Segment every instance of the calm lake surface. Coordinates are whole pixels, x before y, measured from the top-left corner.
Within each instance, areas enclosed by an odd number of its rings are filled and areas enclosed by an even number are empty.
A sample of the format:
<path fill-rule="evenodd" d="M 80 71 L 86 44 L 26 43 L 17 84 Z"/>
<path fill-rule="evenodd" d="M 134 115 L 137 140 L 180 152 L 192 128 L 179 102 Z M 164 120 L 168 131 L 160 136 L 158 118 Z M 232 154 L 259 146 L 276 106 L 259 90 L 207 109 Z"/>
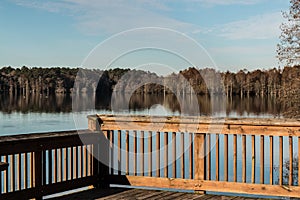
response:
<path fill-rule="evenodd" d="M 132 114 L 155 115 L 195 115 L 219 117 L 250 118 L 282 118 L 282 106 L 273 98 L 250 97 L 242 98 L 236 97 L 228 98 L 224 96 L 217 96 L 210 98 L 207 96 L 202 96 L 192 97 L 188 95 L 184 96 L 165 95 L 135 95 L 119 94 L 112 97 L 101 96 L 97 97 L 86 95 L 77 96 L 63 95 L 41 96 L 40 95 L 20 96 L 0 95 L 0 136 L 9 135 L 45 132 L 87 128 L 87 115 L 98 113 L 101 114 Z M 247 182 L 251 181 L 251 138 L 247 135 Z M 278 173 L 275 168 L 271 169 L 269 165 L 269 150 L 266 148 L 265 155 L 265 180 L 269 180 L 269 170 L 274 170 L 274 181 L 278 180 Z M 278 166 L 278 148 L 274 148 L 274 166 Z M 233 179 L 233 163 L 229 161 L 229 180 Z M 238 174 L 241 174 L 241 153 L 239 150 L 238 155 Z M 220 135 L 220 149 L 223 149 L 224 140 L 224 136 Z M 215 148 L 211 149 L 212 163 L 215 159 Z M 284 160 L 288 160 L 288 149 L 284 149 Z M 211 176 L 215 178 L 215 167 L 213 163 L 211 169 L 212 173 Z M 238 135 L 238 149 L 242 148 L 241 145 L 241 137 Z M 223 158 L 221 155 L 220 160 L 220 169 L 223 169 Z M 259 176 L 259 160 L 257 160 L 256 171 L 258 172 L 257 177 Z M 284 140 L 284 147 L 288 147 L 288 141 L 286 137 Z M 298 144 L 294 143 L 294 152 L 297 152 Z M 231 144 L 233 140 L 232 135 L 229 135 L 229 143 Z M 259 137 L 255 139 L 256 146 L 259 146 Z M 274 137 L 274 144 L 278 144 L 278 137 Z M 229 150 L 229 157 L 232 158 L 233 154 L 232 150 Z M 213 144 L 216 136 L 212 133 L 212 142 Z M 220 179 L 223 179 L 224 174 L 220 171 Z M 269 145 L 269 140 L 265 140 L 266 147 Z M 195 106 L 195 102 L 197 102 L 199 109 Z M 256 152 L 256 156 L 259 157 L 259 152 Z M 242 178 L 238 176 L 238 182 Z M 139 142 L 136 147 L 139 149 Z M 259 182 L 258 177 L 255 182 Z M 168 139 L 171 140 L 171 134 Z M 145 142 L 146 148 L 148 144 Z M 185 162 L 188 162 L 187 157 Z M 155 145 L 155 138 L 153 142 Z"/>
<path fill-rule="evenodd" d="M 276 99 L 256 97 L 243 98 L 235 97 L 230 98 L 217 96 L 210 98 L 207 96 L 192 97 L 188 95 L 183 96 L 167 95 L 140 95 L 136 94 L 132 95 L 122 94 L 118 94 L 112 97 L 104 97 L 106 96 L 95 97 L 91 95 L 82 95 L 73 97 L 70 95 L 57 95 L 45 96 L 35 95 L 23 96 L 3 95 L 0 95 L 0 135 L 6 135 L 66 130 L 75 129 L 83 129 L 87 128 L 87 117 L 85 116 L 98 113 L 103 114 L 132 114 L 155 115 L 196 115 L 220 117 L 228 117 L 265 118 L 281 117 L 281 106 L 277 103 Z M 200 104 L 198 109 L 196 104 Z"/>

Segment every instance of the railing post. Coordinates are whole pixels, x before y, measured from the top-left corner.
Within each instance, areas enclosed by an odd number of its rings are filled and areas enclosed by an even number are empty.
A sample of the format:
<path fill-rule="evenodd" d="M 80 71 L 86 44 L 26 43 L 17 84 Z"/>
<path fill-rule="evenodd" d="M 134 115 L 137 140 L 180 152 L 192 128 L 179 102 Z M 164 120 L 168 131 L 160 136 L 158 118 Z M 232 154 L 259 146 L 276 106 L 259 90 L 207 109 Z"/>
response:
<path fill-rule="evenodd" d="M 96 115 L 89 115 L 88 118 L 88 129 L 92 131 L 99 131 L 101 130 L 101 126 L 102 122 L 100 118 Z"/>
<path fill-rule="evenodd" d="M 35 186 L 34 186 L 36 190 L 36 200 L 42 200 L 43 195 L 42 186 L 42 180 L 43 174 L 42 170 L 43 168 L 42 151 L 40 150 L 36 150 L 38 151 L 34 152 L 35 172 Z"/>
<path fill-rule="evenodd" d="M 194 163 L 195 169 L 194 174 L 195 172 L 194 179 L 197 180 L 204 180 L 205 178 L 205 171 L 206 173 L 205 164 L 205 134 L 203 133 L 195 133 L 194 140 Z M 205 191 L 204 191 L 199 188 L 199 190 L 197 189 L 198 185 L 197 184 L 195 188 L 195 192 L 201 194 L 205 194 Z"/>
<path fill-rule="evenodd" d="M 93 131 L 97 131 L 94 133 L 97 134 L 97 139 L 93 145 L 93 174 L 96 178 L 96 182 L 93 187 L 100 188 L 106 188 L 109 186 L 106 182 L 105 180 L 109 172 L 108 161 L 109 163 L 109 143 L 107 139 L 107 136 L 101 130 L 101 119 L 95 116 L 89 116 L 88 119 L 89 123 L 89 127 L 88 128 Z"/>

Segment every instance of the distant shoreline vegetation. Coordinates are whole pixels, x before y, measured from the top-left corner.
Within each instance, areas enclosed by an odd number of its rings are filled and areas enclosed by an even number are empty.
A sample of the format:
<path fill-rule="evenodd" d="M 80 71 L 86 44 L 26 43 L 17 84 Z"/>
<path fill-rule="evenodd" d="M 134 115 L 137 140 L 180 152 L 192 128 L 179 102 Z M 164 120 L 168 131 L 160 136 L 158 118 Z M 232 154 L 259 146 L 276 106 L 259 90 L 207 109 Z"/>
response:
<path fill-rule="evenodd" d="M 229 98 L 234 97 L 245 98 L 259 96 L 259 97 L 274 98 L 280 103 L 286 117 L 300 117 L 300 66 L 286 67 L 282 70 L 278 69 L 260 70 L 251 71 L 241 70 L 236 73 L 228 72 L 220 72 L 208 68 L 199 70 L 194 68 L 189 68 L 178 73 L 173 73 L 164 77 L 158 75 L 154 73 L 143 71 L 117 68 L 104 71 L 100 70 L 78 69 L 80 68 L 29 68 L 25 66 L 21 68 L 6 67 L 0 68 L 0 93 L 5 96 L 23 96 L 27 99 L 30 95 L 39 96 L 48 96 L 52 94 L 96 94 L 96 97 L 110 97 L 113 91 L 121 93 L 126 93 L 134 91 L 135 94 L 156 94 L 160 95 L 168 94 L 183 95 L 191 93 L 192 89 L 198 95 L 223 95 Z M 166 82 L 169 87 L 164 87 Z M 150 84 L 144 85 L 145 82 Z"/>
<path fill-rule="evenodd" d="M 178 73 L 173 73 L 164 77 L 159 76 L 154 73 L 138 70 L 122 69 L 118 68 L 103 71 L 101 70 L 82 69 L 78 75 L 79 68 L 29 68 L 24 66 L 21 68 L 6 67 L 0 68 L 0 93 L 11 93 L 21 95 L 25 95 L 29 93 L 49 94 L 58 93 L 70 93 L 74 92 L 81 93 L 87 93 L 91 92 L 98 93 L 111 93 L 113 90 L 121 92 L 131 91 L 134 86 L 143 82 L 147 82 L 150 84 L 141 85 L 134 93 L 161 94 L 165 92 L 170 93 L 175 91 L 180 94 L 191 93 L 191 86 L 195 93 L 200 95 L 209 94 L 224 94 L 228 96 L 240 95 L 241 97 L 246 96 L 266 96 L 266 95 L 278 97 L 285 96 L 289 93 L 295 93 L 299 86 L 300 66 L 290 67 L 286 67 L 282 70 L 277 69 L 248 71 L 243 69 L 236 73 L 228 72 L 219 72 L 209 68 L 201 69 L 189 68 Z M 125 76 L 126 82 L 131 84 L 118 84 L 119 80 Z M 74 86 L 76 75 L 78 79 L 77 84 Z M 163 86 L 166 81 L 169 88 Z M 162 83 L 160 84 L 152 84 L 154 83 Z M 77 91 L 73 91 L 75 87 Z"/>

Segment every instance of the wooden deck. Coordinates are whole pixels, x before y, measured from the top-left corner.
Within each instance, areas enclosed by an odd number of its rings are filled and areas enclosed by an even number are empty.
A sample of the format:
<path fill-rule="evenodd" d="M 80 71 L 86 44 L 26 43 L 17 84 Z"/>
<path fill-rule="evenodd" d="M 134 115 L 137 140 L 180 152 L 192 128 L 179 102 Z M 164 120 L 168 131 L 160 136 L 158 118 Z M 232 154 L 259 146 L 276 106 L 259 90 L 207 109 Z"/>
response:
<path fill-rule="evenodd" d="M 256 198 L 251 198 L 231 196 L 226 196 L 202 194 L 189 193 L 177 192 L 164 191 L 160 190 L 155 190 L 133 189 L 111 188 L 107 189 L 93 189 L 73 194 L 67 195 L 60 197 L 52 198 L 49 200 L 73 200 L 78 199 L 93 200 L 117 200 L 121 199 L 140 200 L 181 200 L 185 199 L 192 200 L 248 200 L 258 199 Z"/>

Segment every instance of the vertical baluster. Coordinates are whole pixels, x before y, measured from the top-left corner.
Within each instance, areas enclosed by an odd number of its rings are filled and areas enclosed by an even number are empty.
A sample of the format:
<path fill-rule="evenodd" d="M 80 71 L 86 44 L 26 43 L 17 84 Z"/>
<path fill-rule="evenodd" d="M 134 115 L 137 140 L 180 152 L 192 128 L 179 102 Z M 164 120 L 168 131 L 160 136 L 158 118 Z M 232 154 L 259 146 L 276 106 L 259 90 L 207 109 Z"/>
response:
<path fill-rule="evenodd" d="M 54 182 L 55 183 L 57 183 L 57 175 L 58 177 L 57 170 L 57 149 L 54 149 L 54 153 L 53 151 L 54 155 L 53 160 L 54 164 L 53 168 Z"/>
<path fill-rule="evenodd" d="M 74 178 L 74 153 L 73 148 L 75 147 L 71 146 L 70 149 L 70 179 L 73 180 Z M 89 165 L 92 166 L 92 165 L 93 164 Z"/>
<path fill-rule="evenodd" d="M 46 178 L 47 174 L 46 173 L 46 167 L 47 169 L 46 165 L 47 163 L 46 158 L 47 160 L 46 155 L 46 150 L 42 151 L 42 179 L 43 185 L 46 185 L 46 180 L 47 182 Z"/>
<path fill-rule="evenodd" d="M 85 176 L 88 176 L 89 174 L 89 169 L 88 171 L 89 167 L 89 160 L 88 149 L 88 145 L 85 145 L 84 151 L 85 157 Z"/>
<path fill-rule="evenodd" d="M 28 188 L 28 158 L 27 160 L 28 156 L 28 153 L 24 153 L 24 160 L 23 164 L 24 168 L 23 177 L 24 181 L 23 179 L 24 183 L 24 189 Z"/>
<path fill-rule="evenodd" d="M 181 165 L 180 163 L 181 167 L 181 178 L 184 179 L 185 177 L 185 166 L 184 162 L 185 158 L 185 152 L 184 137 L 184 133 L 179 134 L 181 135 L 181 140 L 180 138 L 181 144 L 181 154 L 182 152 L 181 157 Z"/>
<path fill-rule="evenodd" d="M 109 167 L 112 167 L 111 163 L 112 153 L 112 149 L 111 132 L 113 132 L 108 130 L 104 132 L 105 136 L 107 139 L 107 141 L 108 151 L 106 155 L 108 155 L 107 162 L 108 171 L 106 173 L 110 174 L 109 173 L 111 172 L 111 168 Z M 96 176 L 95 172 L 99 173 L 98 172 L 95 168 L 95 167 L 98 168 L 98 164 L 100 164 L 97 159 L 95 159 L 94 160 L 95 156 L 99 156 L 97 158 L 100 156 L 98 150 L 102 147 L 98 147 L 98 142 L 96 146 L 94 143 L 93 147 L 93 167 L 92 172 L 93 170 L 93 175 Z M 97 145 L 97 149 L 96 147 Z"/>
<path fill-rule="evenodd" d="M 172 134 L 172 145 L 173 143 L 172 147 L 173 151 L 172 155 L 173 153 L 173 157 L 172 172 L 172 178 L 176 178 L 176 134 L 174 131 Z"/>
<path fill-rule="evenodd" d="M 64 148 L 64 174 L 65 172 L 64 176 L 64 180 L 68 180 L 69 168 L 68 164 L 69 160 L 69 155 L 68 148 Z"/>
<path fill-rule="evenodd" d="M 90 163 L 91 161 L 90 170 L 90 174 L 91 176 L 95 174 L 93 174 L 93 170 L 94 162 L 93 164 L 94 153 L 93 144 L 91 144 L 90 147 Z M 107 146 L 108 148 L 108 145 Z"/>
<path fill-rule="evenodd" d="M 126 148 L 125 146 L 126 150 L 126 175 L 129 175 L 129 141 L 130 143 L 129 136 L 129 131 L 126 131 L 126 144 L 125 142 Z"/>
<path fill-rule="evenodd" d="M 156 175 L 158 177 L 160 177 L 160 132 L 157 132 L 156 135 L 156 153 L 157 151 L 156 160 L 156 166 L 157 164 L 156 168 L 157 166 Z"/>
<path fill-rule="evenodd" d="M 216 134 L 216 181 L 219 181 L 219 134 Z"/>
<path fill-rule="evenodd" d="M 148 159 L 149 165 L 148 163 L 149 169 L 149 176 L 152 177 L 152 163 L 153 165 L 152 160 L 152 133 L 153 132 L 149 131 L 149 137 L 147 138 L 149 138 L 148 142 L 149 140 L 148 145 L 148 149 L 149 155 Z"/>
<path fill-rule="evenodd" d="M 134 176 L 138 175 L 137 174 L 137 131 L 134 131 L 133 136 L 134 137 L 133 144 L 133 149 L 134 153 L 133 154 L 134 157 L 133 162 L 134 162 L 133 164 L 133 168 Z"/>
<path fill-rule="evenodd" d="M 79 161 L 78 150 L 78 146 L 76 146 L 75 149 L 75 156 L 74 154 L 75 160 L 74 158 L 75 162 L 74 160 L 75 167 L 74 172 L 75 170 L 75 178 L 79 178 Z"/>
<path fill-rule="evenodd" d="M 164 155 L 164 159 L 165 163 L 164 170 L 164 177 L 168 177 L 168 132 L 165 132 L 164 135 L 164 150 L 165 148 Z"/>
<path fill-rule="evenodd" d="M 251 156 L 252 162 L 252 166 L 251 170 L 252 168 L 251 179 L 251 183 L 255 183 L 255 174 L 256 170 L 255 172 L 256 164 L 256 162 L 255 153 L 256 155 L 255 150 L 256 150 L 255 147 L 255 135 L 253 135 L 251 136 L 252 142 L 252 158 Z"/>
<path fill-rule="evenodd" d="M 101 164 L 98 162 L 99 156 L 99 145 L 100 145 L 97 140 L 96 142 L 94 142 L 91 146 L 91 174 L 92 176 L 98 178 L 96 179 L 100 178 L 100 171 L 99 167 L 100 168 L 99 164 Z M 97 183 L 94 184 L 94 188 L 95 186 L 96 188 L 100 186 L 100 184 L 98 180 Z M 108 165 L 110 164 L 108 163 L 107 163 Z"/>
<path fill-rule="evenodd" d="M 207 163 L 207 180 L 211 180 L 211 134 L 207 134 L 206 147 Z"/>
<path fill-rule="evenodd" d="M 228 136 L 226 133 L 224 136 L 224 181 L 228 181 Z"/>
<path fill-rule="evenodd" d="M 272 186 L 273 182 L 273 136 L 271 136 L 269 137 L 270 141 L 270 183 Z"/>
<path fill-rule="evenodd" d="M 10 166 L 11 178 L 10 180 L 11 184 L 10 191 L 15 191 L 15 155 L 11 155 L 11 160 L 10 158 L 11 162 L 10 164 L 11 168 Z"/>
<path fill-rule="evenodd" d="M 73 174 L 74 172 L 74 177 L 75 179 L 78 178 L 78 147 L 77 146 L 73 148 L 74 160 L 74 171 Z"/>
<path fill-rule="evenodd" d="M 84 168 L 85 164 L 84 153 L 84 146 L 80 146 L 79 149 L 80 147 L 80 166 L 79 164 L 80 168 L 80 173 L 81 177 L 84 177 Z"/>
<path fill-rule="evenodd" d="M 103 177 L 109 175 L 110 171 L 109 162 L 110 157 L 109 152 L 110 154 L 110 149 L 114 147 L 111 146 L 111 137 L 113 133 L 113 131 L 103 131 L 103 139 L 100 138 L 102 137 L 97 137 L 97 141 L 96 141 L 93 149 L 93 153 L 92 155 L 98 159 L 93 159 L 94 164 L 92 165 L 96 167 L 93 172 L 93 175 L 98 177 L 101 179 L 105 178 Z M 98 182 L 97 187 L 101 186 L 101 184 L 105 187 L 107 187 L 107 184 L 103 183 L 99 183 Z M 100 162 L 102 161 L 103 163 Z"/>
<path fill-rule="evenodd" d="M 264 137 L 262 134 L 260 137 L 260 183 L 263 184 L 264 184 Z"/>
<path fill-rule="evenodd" d="M 57 153 L 57 182 L 61 182 L 61 178 L 62 176 L 61 171 L 62 173 L 61 168 L 62 167 L 61 164 L 62 162 L 61 161 L 62 157 L 61 159 L 61 149 L 56 149 Z"/>
<path fill-rule="evenodd" d="M 121 149 L 121 130 L 118 130 L 118 175 L 121 175 L 121 166 L 122 168 L 121 164 L 122 162 Z"/>
<path fill-rule="evenodd" d="M 291 136 L 289 136 L 289 185 L 292 186 L 293 184 L 293 137 Z"/>
<path fill-rule="evenodd" d="M 233 136 L 233 181 L 236 182 L 237 182 L 237 136 L 235 133 Z"/>
<path fill-rule="evenodd" d="M 279 136 L 279 185 L 282 185 L 283 183 L 283 137 L 281 136 Z"/>
<path fill-rule="evenodd" d="M 21 168 L 22 170 L 21 163 L 22 165 L 21 158 L 21 154 L 19 154 L 21 153 L 17 154 L 17 159 L 18 157 L 17 162 L 17 190 L 21 190 L 22 181 Z"/>
<path fill-rule="evenodd" d="M 8 191 L 8 170 L 5 170 L 3 176 L 3 181 L 4 179 L 3 186 L 3 192 L 7 193 Z M 5 155 L 4 158 L 4 162 L 8 163 L 8 155 Z"/>
<path fill-rule="evenodd" d="M 242 182 L 245 183 L 246 181 L 246 135 L 242 135 Z"/>
<path fill-rule="evenodd" d="M 300 186 L 300 137 L 298 137 L 298 186 Z"/>
<path fill-rule="evenodd" d="M 39 151 L 34 152 L 34 168 L 35 172 L 34 173 L 35 183 L 35 187 L 37 192 L 36 197 L 36 199 L 42 199 L 42 194 L 43 172 L 43 152 L 41 150 L 37 150 Z"/>
<path fill-rule="evenodd" d="M 86 147 L 87 149 L 87 156 L 86 154 L 87 158 L 87 163 L 86 170 L 87 176 L 91 176 L 91 172 L 92 168 L 91 165 L 92 167 L 92 152 L 91 145 L 87 145 Z M 71 161 L 71 158 L 70 159 Z M 71 174 L 71 171 L 70 172 Z"/>
<path fill-rule="evenodd" d="M 80 174 L 80 177 L 83 177 L 83 156 L 82 158 L 83 152 L 82 154 L 83 150 L 83 146 L 79 146 L 79 148 L 78 146 L 79 152 L 78 163 L 79 161 L 78 166 L 79 170 L 78 170 Z"/>
<path fill-rule="evenodd" d="M 113 176 L 114 172 L 114 132 L 112 129 L 110 132 L 110 140 L 111 154 L 111 172 L 110 172 Z"/>
<path fill-rule="evenodd" d="M 64 178 L 65 173 L 64 170 L 64 152 L 62 147 L 60 150 L 60 176 L 61 174 L 60 181 L 62 182 Z"/>
<path fill-rule="evenodd" d="M 144 131 L 141 131 L 140 144 L 140 152 L 141 150 L 140 155 L 140 159 L 141 171 L 141 175 L 144 176 Z"/>
<path fill-rule="evenodd" d="M 193 158 L 194 160 L 193 156 L 194 158 L 193 151 L 194 153 L 193 146 L 193 133 L 189 133 L 189 140 L 190 144 L 189 149 L 189 175 L 190 179 L 193 179 Z"/>
<path fill-rule="evenodd" d="M 35 168 L 34 161 L 35 163 L 34 158 L 34 152 L 30 152 L 30 186 L 32 189 L 35 185 L 35 175 L 34 166 Z"/>
<path fill-rule="evenodd" d="M 49 161 L 48 170 L 48 176 L 49 184 L 53 183 L 52 182 L 52 172 L 53 174 L 52 169 L 52 150 L 49 150 L 48 153 L 48 163 Z"/>

